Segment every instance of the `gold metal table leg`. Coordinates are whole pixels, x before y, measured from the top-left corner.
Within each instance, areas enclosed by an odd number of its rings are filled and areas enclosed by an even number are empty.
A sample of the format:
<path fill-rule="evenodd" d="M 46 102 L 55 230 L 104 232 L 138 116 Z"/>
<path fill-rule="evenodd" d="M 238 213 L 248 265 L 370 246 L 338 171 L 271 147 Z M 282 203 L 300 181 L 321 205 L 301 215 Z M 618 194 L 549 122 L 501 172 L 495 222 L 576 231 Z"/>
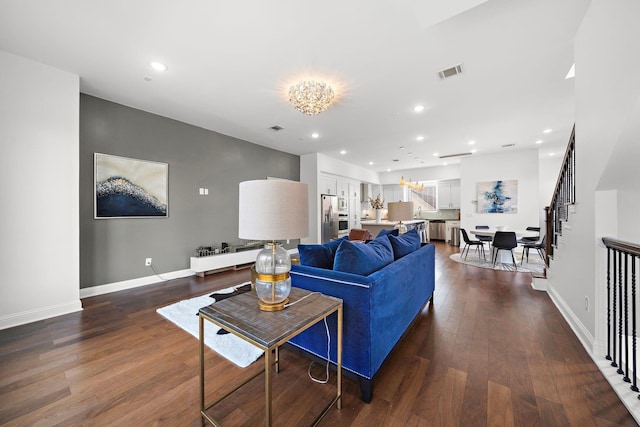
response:
<path fill-rule="evenodd" d="M 205 424 L 205 419 L 202 413 L 204 411 L 205 405 L 204 377 L 204 318 L 199 314 L 199 352 L 200 372 L 199 376 L 200 388 L 200 402 L 201 424 L 203 427 Z"/>
<path fill-rule="evenodd" d="M 271 385 L 272 380 L 271 357 L 271 350 L 267 349 L 264 353 L 265 359 L 265 426 L 270 427 L 271 425 L 271 412 L 272 408 L 271 401 L 271 395 L 272 389 Z"/>
<path fill-rule="evenodd" d="M 338 315 L 337 346 L 337 399 L 337 409 L 341 409 L 341 400 L 342 378 L 342 337 L 343 315 L 342 305 L 338 308 L 337 317 Z"/>

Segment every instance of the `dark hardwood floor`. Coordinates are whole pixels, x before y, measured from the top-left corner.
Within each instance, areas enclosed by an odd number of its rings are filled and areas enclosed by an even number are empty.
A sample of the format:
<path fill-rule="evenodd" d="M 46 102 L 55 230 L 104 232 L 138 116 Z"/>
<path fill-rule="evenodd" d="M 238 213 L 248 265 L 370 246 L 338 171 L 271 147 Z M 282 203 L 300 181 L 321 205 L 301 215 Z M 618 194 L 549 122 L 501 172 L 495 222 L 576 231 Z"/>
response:
<path fill-rule="evenodd" d="M 529 275 L 480 269 L 451 262 L 447 256 L 455 249 L 445 244 L 436 244 L 436 289 L 433 304 L 428 305 L 385 363 L 374 384 L 373 400 L 369 405 L 360 401 L 356 381 L 345 378 L 342 411 L 332 408 L 321 426 L 635 426 L 636 424 L 545 293 L 531 290 Z M 204 278 L 186 278 L 84 299 L 81 312 L 0 331 L 0 425 L 7 426 L 157 426 L 199 426 L 198 341 L 156 313 L 158 307 L 249 280 L 249 271 L 221 273 Z M 307 378 L 308 359 L 290 349 L 281 350 L 281 373 L 274 375 L 274 421 L 277 426 L 309 425 L 335 391 L 335 372 L 327 385 L 315 384 Z M 263 376 L 259 376 L 214 409 L 212 414 L 226 425 L 263 425 Z M 238 368 L 207 349 L 208 401 L 229 386 L 263 367 L 262 359 L 245 369 Z M 312 370 L 319 377 L 325 370 L 316 364 Z"/>

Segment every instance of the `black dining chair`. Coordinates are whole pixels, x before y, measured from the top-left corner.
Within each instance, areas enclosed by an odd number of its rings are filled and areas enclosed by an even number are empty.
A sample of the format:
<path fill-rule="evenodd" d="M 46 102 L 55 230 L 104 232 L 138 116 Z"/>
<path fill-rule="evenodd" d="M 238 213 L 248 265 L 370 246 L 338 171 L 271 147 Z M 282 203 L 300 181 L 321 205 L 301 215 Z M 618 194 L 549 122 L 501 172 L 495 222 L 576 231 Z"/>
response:
<path fill-rule="evenodd" d="M 527 237 L 525 236 L 518 240 L 518 244 L 523 244 L 534 243 L 538 241 L 540 237 L 539 238 L 540 227 L 527 227 L 525 231 L 538 232 L 538 236 Z"/>
<path fill-rule="evenodd" d="M 478 240 L 484 243 L 488 243 L 489 249 L 491 246 L 492 240 L 493 240 L 492 236 L 484 236 L 478 235 L 476 236 Z M 475 228 L 477 230 L 487 230 L 491 227 L 484 225 L 476 225 Z"/>
<path fill-rule="evenodd" d="M 536 249 L 541 258 L 544 260 L 544 254 L 546 239 L 546 234 L 540 241 L 534 242 L 525 243 L 523 246 L 523 252 L 521 262 L 522 265 L 525 255 L 528 263 L 529 259 L 529 249 Z"/>
<path fill-rule="evenodd" d="M 517 266 L 513 252 L 513 250 L 518 245 L 515 232 L 503 231 L 496 231 L 493 240 L 493 265 L 495 266 L 498 256 L 499 250 L 508 250 L 511 254 L 514 266 L 517 270 Z"/>
<path fill-rule="evenodd" d="M 471 240 L 468 235 L 465 229 L 461 228 L 460 231 L 462 234 L 465 245 L 460 256 L 464 255 L 465 261 L 469 251 L 470 246 L 475 246 L 478 253 L 478 257 L 480 258 L 480 251 L 486 262 L 486 258 L 484 250 L 484 243 L 479 240 Z M 466 250 L 466 256 L 465 253 L 465 248 Z"/>

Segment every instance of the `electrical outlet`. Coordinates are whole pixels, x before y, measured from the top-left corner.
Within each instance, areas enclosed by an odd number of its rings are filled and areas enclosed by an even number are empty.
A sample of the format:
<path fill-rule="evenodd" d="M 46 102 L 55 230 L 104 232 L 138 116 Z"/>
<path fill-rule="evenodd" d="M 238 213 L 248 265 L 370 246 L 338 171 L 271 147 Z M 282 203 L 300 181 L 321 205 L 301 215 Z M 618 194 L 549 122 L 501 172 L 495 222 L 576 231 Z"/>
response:
<path fill-rule="evenodd" d="M 585 296 L 585 311 L 589 312 L 589 297 L 587 296 Z"/>
<path fill-rule="evenodd" d="M 152 264 L 152 258 L 146 258 L 145 261 L 145 266 L 151 266 Z"/>

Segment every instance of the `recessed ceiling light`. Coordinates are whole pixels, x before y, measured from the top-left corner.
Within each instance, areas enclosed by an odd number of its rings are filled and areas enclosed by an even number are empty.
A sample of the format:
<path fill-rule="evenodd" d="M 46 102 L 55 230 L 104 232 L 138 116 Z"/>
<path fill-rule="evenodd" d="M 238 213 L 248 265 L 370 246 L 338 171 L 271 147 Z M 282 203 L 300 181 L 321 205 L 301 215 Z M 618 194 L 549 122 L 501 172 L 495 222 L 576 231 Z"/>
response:
<path fill-rule="evenodd" d="M 433 154 L 434 158 L 435 157 L 439 156 L 439 153 L 435 152 Z"/>
<path fill-rule="evenodd" d="M 552 152 L 548 154 L 550 155 L 548 156 L 553 156 L 556 154 Z"/>
<path fill-rule="evenodd" d="M 424 136 L 420 135 L 421 136 L 417 136 L 416 139 L 416 140 L 421 141 L 424 139 Z"/>
<path fill-rule="evenodd" d="M 399 148 L 400 150 L 404 150 L 406 148 L 404 146 L 400 146 Z"/>
<path fill-rule="evenodd" d="M 552 129 L 546 129 L 542 131 L 544 132 L 542 133 L 547 134 L 552 132 Z"/>
<path fill-rule="evenodd" d="M 537 144 L 542 144 L 543 142 L 543 140 L 538 140 L 534 142 Z"/>
<path fill-rule="evenodd" d="M 167 66 L 165 64 L 158 62 L 151 62 L 150 64 L 152 68 L 158 71 L 162 72 L 167 70 Z"/>
<path fill-rule="evenodd" d="M 315 132 L 311 134 L 311 137 L 315 139 L 319 138 L 319 134 L 316 132 Z"/>
<path fill-rule="evenodd" d="M 472 153 L 476 153 L 477 151 L 477 149 L 473 149 L 469 151 Z"/>
<path fill-rule="evenodd" d="M 391 169 L 387 169 L 387 172 L 391 172 Z"/>
<path fill-rule="evenodd" d="M 410 156 L 414 154 L 412 152 L 408 152 L 408 153 L 406 154 Z"/>
<path fill-rule="evenodd" d="M 565 75 L 565 79 L 575 78 L 575 62 L 571 67 L 566 76 Z"/>
<path fill-rule="evenodd" d="M 346 154 L 346 150 L 341 150 L 340 153 L 341 154 L 343 155 Z"/>
<path fill-rule="evenodd" d="M 369 165 L 373 165 L 375 163 L 371 161 L 370 160 Z"/>
<path fill-rule="evenodd" d="M 413 112 L 422 112 L 424 110 L 424 106 L 422 105 L 416 105 L 413 110 L 415 111 Z"/>
<path fill-rule="evenodd" d="M 444 162 L 443 165 L 446 166 L 449 164 L 446 162 Z"/>
<path fill-rule="evenodd" d="M 470 145 L 474 145 L 475 143 L 475 141 L 474 140 L 470 140 L 468 144 Z"/>

